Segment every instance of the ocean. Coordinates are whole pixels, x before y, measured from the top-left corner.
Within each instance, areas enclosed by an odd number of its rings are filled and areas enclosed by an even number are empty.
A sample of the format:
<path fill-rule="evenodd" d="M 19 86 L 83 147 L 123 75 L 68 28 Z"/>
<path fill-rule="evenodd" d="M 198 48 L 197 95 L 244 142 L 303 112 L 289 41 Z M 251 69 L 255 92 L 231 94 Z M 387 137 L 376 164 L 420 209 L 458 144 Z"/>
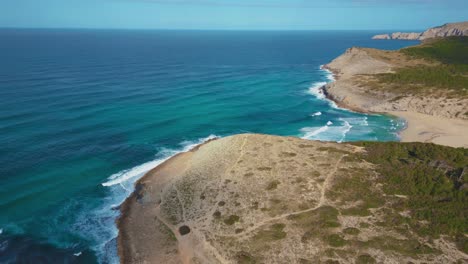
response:
<path fill-rule="evenodd" d="M 388 116 L 359 114 L 339 108 L 318 94 L 318 87 L 332 80 L 331 74 L 319 68 L 354 45 L 392 50 L 416 44 L 410 41 L 374 41 L 370 37 L 379 32 L 363 31 L 193 31 L 0 29 L 0 263 L 118 263 L 116 252 L 117 229 L 114 222 L 119 213 L 118 206 L 132 191 L 133 183 L 147 171 L 176 153 L 186 150 L 208 139 L 242 133 L 264 133 L 340 142 L 365 140 L 398 141 L 398 132 L 405 126 L 403 121 Z"/>

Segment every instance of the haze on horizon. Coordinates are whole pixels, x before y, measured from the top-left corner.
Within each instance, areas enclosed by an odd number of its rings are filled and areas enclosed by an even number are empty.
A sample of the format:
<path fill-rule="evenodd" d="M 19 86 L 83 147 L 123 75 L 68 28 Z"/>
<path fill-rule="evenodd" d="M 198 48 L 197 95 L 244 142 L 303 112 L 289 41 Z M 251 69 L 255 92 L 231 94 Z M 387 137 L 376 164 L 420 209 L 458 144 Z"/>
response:
<path fill-rule="evenodd" d="M 390 30 L 394 29 L 419 30 L 447 23 L 468 20 L 468 5 L 465 0 L 333 0 L 325 1 L 303 0 L 41 0 L 1 0 L 0 5 L 0 27 L 7 28 L 83 28 L 136 29 L 193 29 L 210 30 L 214 29 L 265 30 L 350 30 L 354 29 L 365 30 Z"/>

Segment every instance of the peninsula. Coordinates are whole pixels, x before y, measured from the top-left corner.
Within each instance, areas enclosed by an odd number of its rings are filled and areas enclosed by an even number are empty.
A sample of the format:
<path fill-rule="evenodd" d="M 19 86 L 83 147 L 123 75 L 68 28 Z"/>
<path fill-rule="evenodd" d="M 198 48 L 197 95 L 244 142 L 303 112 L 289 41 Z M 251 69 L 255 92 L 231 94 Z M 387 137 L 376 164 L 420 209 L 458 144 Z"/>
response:
<path fill-rule="evenodd" d="M 323 87 L 325 94 L 340 105 L 357 111 L 379 113 L 386 113 L 404 118 L 408 123 L 408 127 L 401 133 L 402 141 L 411 141 L 429 142 L 456 147 L 468 147 L 468 80 L 468 37 L 452 37 L 427 40 L 417 46 L 407 48 L 397 51 L 388 51 L 366 48 L 350 48 L 343 54 L 324 67 L 335 73 L 336 81 Z"/>
<path fill-rule="evenodd" d="M 468 224 L 466 220 L 468 193 L 468 37 L 430 39 L 420 45 L 396 51 L 387 51 L 364 48 L 351 48 L 324 67 L 335 74 L 336 81 L 323 87 L 323 92 L 341 106 L 357 111 L 395 115 L 407 119 L 408 127 L 402 134 L 402 142 L 372 142 L 340 143 L 312 141 L 297 138 L 252 134 L 242 134 L 209 141 L 187 152 L 178 154 L 152 170 L 137 182 L 134 193 L 120 206 L 118 252 L 122 263 L 398 263 L 468 263 Z"/>
<path fill-rule="evenodd" d="M 122 263 L 421 263 L 454 263 L 468 261 L 466 207 L 467 201 L 467 183 L 468 150 L 420 143 L 367 143 L 343 144 L 312 141 L 297 138 L 249 134 L 243 134 L 210 141 L 188 152 L 177 155 L 146 174 L 136 185 L 136 190 L 121 207 L 122 215 L 118 222 L 120 232 L 118 237 L 119 253 Z"/>

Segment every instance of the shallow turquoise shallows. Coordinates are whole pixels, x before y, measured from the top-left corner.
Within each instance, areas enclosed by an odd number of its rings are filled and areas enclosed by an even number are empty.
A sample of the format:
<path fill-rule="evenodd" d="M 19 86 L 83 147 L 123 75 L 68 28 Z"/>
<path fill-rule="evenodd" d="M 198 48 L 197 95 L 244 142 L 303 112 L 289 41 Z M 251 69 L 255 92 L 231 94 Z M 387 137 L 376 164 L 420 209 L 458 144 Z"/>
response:
<path fill-rule="evenodd" d="M 296 136 L 311 139 L 340 141 L 373 140 L 397 140 L 397 134 L 404 122 L 385 116 L 359 114 L 336 108 L 317 94 L 317 87 L 330 80 L 330 74 L 320 69 L 320 65 L 325 64 L 352 46 L 363 46 L 387 49 L 395 49 L 416 43 L 397 41 L 373 41 L 369 38 L 376 32 L 267 32 L 165 31 L 47 30 L 0 30 L 0 262 L 17 261 L 40 263 L 116 263 L 116 228 L 114 222 L 118 212 L 118 206 L 132 190 L 132 184 L 144 173 L 168 157 L 210 137 L 249 132 Z"/>

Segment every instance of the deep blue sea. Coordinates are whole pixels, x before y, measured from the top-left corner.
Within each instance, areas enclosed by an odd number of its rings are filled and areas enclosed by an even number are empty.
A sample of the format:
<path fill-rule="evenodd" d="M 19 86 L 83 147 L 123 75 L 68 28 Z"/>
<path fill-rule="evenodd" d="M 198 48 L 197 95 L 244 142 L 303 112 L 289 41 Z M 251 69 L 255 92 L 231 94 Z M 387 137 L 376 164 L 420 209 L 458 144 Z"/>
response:
<path fill-rule="evenodd" d="M 117 207 L 132 190 L 133 183 L 144 173 L 165 159 L 210 137 L 249 132 L 296 136 L 311 139 L 339 141 L 374 140 L 398 140 L 397 133 L 404 125 L 402 121 L 387 116 L 358 114 L 338 108 L 317 94 L 317 87 L 331 80 L 331 75 L 319 68 L 352 46 L 396 49 L 417 43 L 405 41 L 374 41 L 369 38 L 377 32 L 361 31 L 296 31 L 290 32 L 204 31 L 48 30 L 26 30 L 2 29 L 0 33 L 0 263 L 117 263 L 115 238 L 118 234 L 114 222 L 119 213 Z"/>

